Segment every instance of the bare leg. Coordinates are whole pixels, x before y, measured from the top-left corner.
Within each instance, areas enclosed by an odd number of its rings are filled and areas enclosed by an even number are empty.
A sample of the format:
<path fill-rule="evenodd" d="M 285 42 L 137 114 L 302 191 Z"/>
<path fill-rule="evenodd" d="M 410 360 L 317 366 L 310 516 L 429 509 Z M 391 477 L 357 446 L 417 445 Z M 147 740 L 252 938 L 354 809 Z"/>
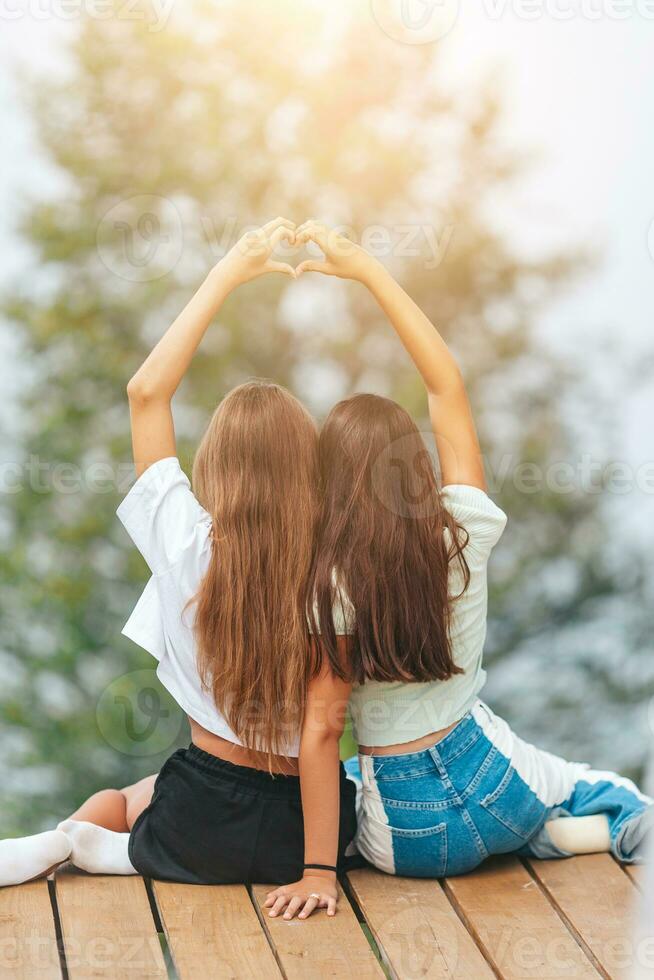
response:
<path fill-rule="evenodd" d="M 72 820 L 88 822 L 115 832 L 126 832 L 128 828 L 126 818 L 126 800 L 123 790 L 107 789 L 95 793 L 80 806 L 71 816 Z"/>
<path fill-rule="evenodd" d="M 45 876 L 68 859 L 87 870 L 122 874 L 135 873 L 128 857 L 127 846 L 128 834 L 138 816 L 149 805 L 157 775 L 153 775 L 121 790 L 110 789 L 99 791 L 82 804 L 69 819 L 60 824 L 57 829 L 33 837 L 0 841 L 0 886 L 15 884 Z"/>
<path fill-rule="evenodd" d="M 126 821 L 128 829 L 131 830 L 136 820 L 145 808 L 150 804 L 152 798 L 155 782 L 157 777 L 156 774 L 145 778 L 134 784 L 126 788 L 122 791 L 126 801 Z"/>
<path fill-rule="evenodd" d="M 125 833 L 130 831 L 136 819 L 149 804 L 152 796 L 156 775 L 151 775 L 121 790 L 108 789 L 99 791 L 82 804 L 68 819 L 90 823 L 117 833 Z"/>
<path fill-rule="evenodd" d="M 66 834 L 72 846 L 70 859 L 74 865 L 88 872 L 110 874 L 135 874 L 136 870 L 131 863 L 129 856 L 129 832 L 137 818 L 151 801 L 156 776 L 153 775 L 121 790 L 105 790 L 94 795 L 74 813 L 72 817 L 60 824 L 58 829 Z"/>

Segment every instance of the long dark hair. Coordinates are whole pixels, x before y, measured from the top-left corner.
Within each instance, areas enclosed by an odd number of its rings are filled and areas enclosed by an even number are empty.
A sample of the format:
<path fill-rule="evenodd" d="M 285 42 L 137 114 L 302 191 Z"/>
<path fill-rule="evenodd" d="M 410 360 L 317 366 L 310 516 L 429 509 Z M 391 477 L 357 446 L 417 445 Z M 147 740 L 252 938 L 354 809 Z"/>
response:
<path fill-rule="evenodd" d="M 328 658 L 336 675 L 355 681 L 441 681 L 463 672 L 452 660 L 449 635 L 451 604 L 447 581 L 451 562 L 458 561 L 466 590 L 471 576 L 463 553 L 468 538 L 443 505 L 428 451 L 411 416 L 393 400 L 363 393 L 340 402 L 331 411 L 322 428 L 319 445 L 322 504 L 310 593 L 316 600 L 309 612 L 320 656 Z M 332 609 L 344 596 L 351 601 L 353 633 L 348 639 L 348 656 L 344 659 L 338 649 Z"/>

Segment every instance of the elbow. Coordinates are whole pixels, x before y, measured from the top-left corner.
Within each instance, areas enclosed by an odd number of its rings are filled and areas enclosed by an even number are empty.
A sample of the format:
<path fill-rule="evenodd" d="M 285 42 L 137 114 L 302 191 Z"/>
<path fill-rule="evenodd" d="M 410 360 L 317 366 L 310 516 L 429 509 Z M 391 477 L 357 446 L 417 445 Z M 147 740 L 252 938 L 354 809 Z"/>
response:
<path fill-rule="evenodd" d="M 328 754 L 334 752 L 339 753 L 339 743 L 342 732 L 338 732 L 335 728 L 329 726 L 312 728 L 305 725 L 301 739 L 301 751 L 303 755 L 306 751 L 312 755 L 316 753 L 323 754 Z"/>
<path fill-rule="evenodd" d="M 446 377 L 439 378 L 437 382 L 426 381 L 427 394 L 429 398 L 438 399 L 445 397 L 466 397 L 466 387 L 464 377 L 458 365 L 453 364 L 451 370 Z"/>
<path fill-rule="evenodd" d="M 149 403 L 156 399 L 158 394 L 153 385 L 143 378 L 141 378 L 137 372 L 128 382 L 126 390 L 130 405 L 141 405 Z"/>

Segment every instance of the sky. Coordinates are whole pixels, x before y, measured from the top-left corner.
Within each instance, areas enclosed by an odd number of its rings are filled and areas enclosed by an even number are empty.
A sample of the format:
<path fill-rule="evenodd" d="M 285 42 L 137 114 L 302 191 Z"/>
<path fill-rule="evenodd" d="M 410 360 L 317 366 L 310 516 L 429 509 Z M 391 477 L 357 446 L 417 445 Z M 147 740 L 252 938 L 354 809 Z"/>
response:
<path fill-rule="evenodd" d="M 608 393 L 617 392 L 615 407 L 621 442 L 615 453 L 636 468 L 654 459 L 654 386 L 650 375 L 626 392 L 618 387 L 618 372 L 652 357 L 654 308 L 654 87 L 651 56 L 654 49 L 654 0 L 485 0 L 464 6 L 452 0 L 404 0 L 411 22 L 397 42 L 423 40 L 429 29 L 429 12 L 441 18 L 439 39 L 451 87 L 461 88 L 487 77 L 500 90 L 505 107 L 503 133 L 506 143 L 534 155 L 533 167 L 498 208 L 496 220 L 505 225 L 517 247 L 542 251 L 550 245 L 590 245 L 600 257 L 596 268 L 549 308 L 539 327 L 579 365 L 592 365 L 595 351 L 607 342 L 616 346 L 610 362 L 592 381 Z M 0 157 L 0 286 L 26 269 L 26 258 L 15 233 L 16 216 L 29 198 L 47 190 L 52 177 L 38 154 L 25 108 L 20 102 L 20 63 L 55 72 L 61 69 L 61 45 L 72 25 L 51 13 L 58 8 L 57 0 L 0 0 L 0 105 L 2 113 L 3 151 Z M 4 418 L 11 412 L 12 395 L 21 381 L 20 356 L 6 327 L 0 326 L 0 382 L 5 393 Z M 396 31 L 392 11 L 402 0 L 370 0 L 370 13 L 388 33 Z M 638 492 L 635 509 L 630 505 L 620 519 L 637 522 L 653 496 Z"/>

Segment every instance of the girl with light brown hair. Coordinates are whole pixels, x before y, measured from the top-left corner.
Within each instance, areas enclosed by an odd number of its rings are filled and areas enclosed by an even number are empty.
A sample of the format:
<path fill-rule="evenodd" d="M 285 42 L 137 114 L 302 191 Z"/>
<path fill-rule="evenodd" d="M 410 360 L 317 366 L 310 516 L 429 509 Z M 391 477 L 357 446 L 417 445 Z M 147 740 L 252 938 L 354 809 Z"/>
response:
<path fill-rule="evenodd" d="M 299 733 L 311 675 L 307 614 L 308 590 L 318 509 L 317 429 L 303 406 L 284 388 L 266 381 L 251 381 L 232 390 L 218 406 L 198 449 L 193 468 L 193 490 L 177 459 L 171 400 L 212 320 L 233 289 L 267 272 L 296 275 L 289 265 L 272 260 L 273 251 L 284 240 L 294 242 L 295 225 L 280 217 L 242 239 L 215 268 L 128 384 L 136 481 L 117 513 L 151 569 L 151 578 L 124 631 L 158 660 L 157 676 L 188 716 L 193 740 L 189 748 L 176 751 L 158 774 L 124 789 L 99 791 L 54 831 L 21 840 L 0 842 L 0 884 L 15 884 L 45 873 L 66 858 L 87 871 L 144 875 L 187 883 L 280 882 L 305 876 L 316 903 L 334 913 L 336 895 L 323 891 L 323 868 L 313 867 L 309 839 L 305 851 L 298 762 Z M 339 864 L 355 832 L 354 789 L 341 766 L 337 780 Z"/>

